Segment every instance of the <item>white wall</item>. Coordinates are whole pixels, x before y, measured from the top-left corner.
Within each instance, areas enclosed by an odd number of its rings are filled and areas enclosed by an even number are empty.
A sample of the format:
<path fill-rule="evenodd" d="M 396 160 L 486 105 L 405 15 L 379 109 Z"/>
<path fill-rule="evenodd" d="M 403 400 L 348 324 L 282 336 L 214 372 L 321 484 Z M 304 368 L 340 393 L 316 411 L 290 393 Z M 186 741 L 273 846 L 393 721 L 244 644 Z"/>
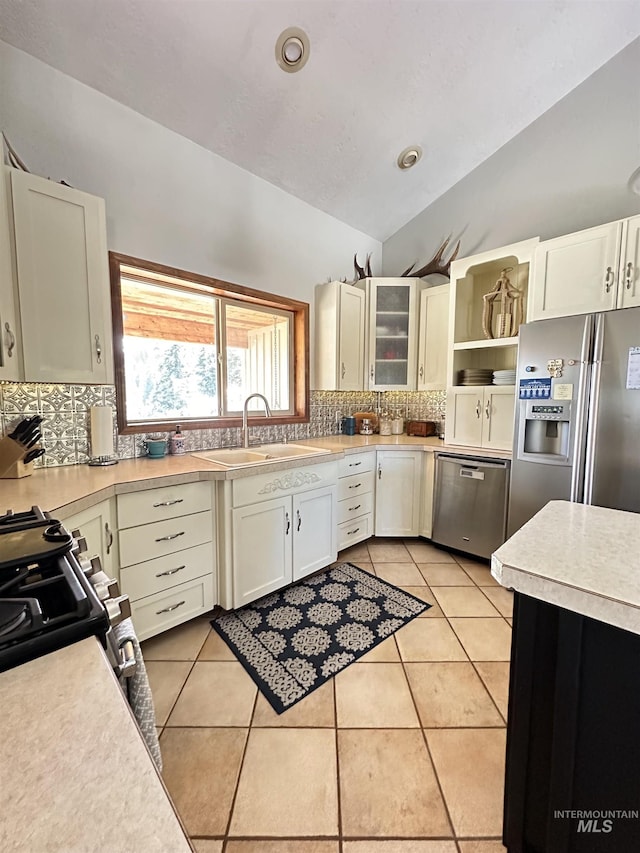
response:
<path fill-rule="evenodd" d="M 640 197 L 629 190 L 629 177 L 640 165 L 640 38 L 635 41 L 396 233 L 383 243 L 383 275 L 397 275 L 413 262 L 426 263 L 443 240 L 449 235 L 462 240 L 460 258 L 534 236 L 545 239 L 640 213 Z M 428 155 L 418 168 L 429 168 Z"/>
<path fill-rule="evenodd" d="M 32 172 L 65 182 L 106 199 L 109 249 L 313 303 L 313 285 L 328 278 L 353 277 L 353 255 L 374 252 L 373 267 L 380 271 L 381 243 L 344 224 L 107 97 L 0 41 L 0 126 Z"/>

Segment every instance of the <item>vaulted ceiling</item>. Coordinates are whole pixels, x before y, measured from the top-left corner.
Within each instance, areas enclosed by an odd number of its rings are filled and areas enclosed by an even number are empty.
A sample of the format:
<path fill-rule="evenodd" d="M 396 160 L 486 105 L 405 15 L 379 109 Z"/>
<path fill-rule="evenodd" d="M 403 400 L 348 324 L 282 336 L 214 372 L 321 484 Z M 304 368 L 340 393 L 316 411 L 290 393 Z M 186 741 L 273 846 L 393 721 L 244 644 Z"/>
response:
<path fill-rule="evenodd" d="M 633 0 L 322 0 L 0 0 L 0 38 L 371 236 L 386 239 L 611 58 L 640 34 L 640 4 Z M 275 63 L 275 43 L 282 29 L 298 25 L 310 36 L 309 63 L 296 74 L 285 74 Z M 402 171 L 395 165 L 398 154 L 407 145 L 421 145 L 425 156 L 412 170 Z"/>

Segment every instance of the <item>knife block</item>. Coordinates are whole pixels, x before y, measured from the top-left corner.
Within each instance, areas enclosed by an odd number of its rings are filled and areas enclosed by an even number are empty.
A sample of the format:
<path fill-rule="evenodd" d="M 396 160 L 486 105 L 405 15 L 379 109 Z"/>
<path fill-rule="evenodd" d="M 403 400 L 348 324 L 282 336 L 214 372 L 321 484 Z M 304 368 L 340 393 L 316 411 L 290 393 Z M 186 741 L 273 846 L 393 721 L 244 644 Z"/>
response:
<path fill-rule="evenodd" d="M 21 460 L 17 460 L 0 478 L 5 479 L 17 479 L 29 476 L 33 473 L 33 463 L 31 462 L 26 464 Z"/>
<path fill-rule="evenodd" d="M 27 476 L 31 473 L 31 464 L 26 466 L 21 462 L 26 452 L 25 448 L 19 443 L 8 437 L 0 438 L 0 478 L 15 478 Z M 18 473 L 20 466 L 27 471 L 25 473 Z"/>

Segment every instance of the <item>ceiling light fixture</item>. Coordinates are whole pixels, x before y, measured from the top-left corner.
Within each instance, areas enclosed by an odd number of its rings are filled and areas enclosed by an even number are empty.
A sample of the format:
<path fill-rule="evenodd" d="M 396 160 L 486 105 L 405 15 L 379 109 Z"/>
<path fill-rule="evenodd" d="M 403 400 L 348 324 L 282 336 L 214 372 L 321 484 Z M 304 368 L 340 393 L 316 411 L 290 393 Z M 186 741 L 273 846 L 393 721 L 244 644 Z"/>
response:
<path fill-rule="evenodd" d="M 310 45 L 308 37 L 304 31 L 297 27 L 289 27 L 281 33 L 277 41 L 275 50 L 276 62 L 286 72 L 291 73 L 299 71 L 306 63 L 309 57 L 310 51 Z"/>
<path fill-rule="evenodd" d="M 406 170 L 416 165 L 422 156 L 422 149 L 418 146 L 410 146 L 403 150 L 398 157 L 397 162 L 398 167 L 403 170 Z"/>

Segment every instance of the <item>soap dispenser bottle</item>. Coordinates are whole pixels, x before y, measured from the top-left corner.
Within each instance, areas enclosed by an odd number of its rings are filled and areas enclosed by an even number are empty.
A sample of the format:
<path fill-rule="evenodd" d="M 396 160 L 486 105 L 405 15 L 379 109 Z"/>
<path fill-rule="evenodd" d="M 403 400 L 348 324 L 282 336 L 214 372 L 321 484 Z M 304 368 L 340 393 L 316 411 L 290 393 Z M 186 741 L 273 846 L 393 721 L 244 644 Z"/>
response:
<path fill-rule="evenodd" d="M 176 455 L 181 455 L 185 453 L 184 436 L 181 431 L 181 425 L 177 424 L 175 433 L 171 437 L 171 454 Z"/>

